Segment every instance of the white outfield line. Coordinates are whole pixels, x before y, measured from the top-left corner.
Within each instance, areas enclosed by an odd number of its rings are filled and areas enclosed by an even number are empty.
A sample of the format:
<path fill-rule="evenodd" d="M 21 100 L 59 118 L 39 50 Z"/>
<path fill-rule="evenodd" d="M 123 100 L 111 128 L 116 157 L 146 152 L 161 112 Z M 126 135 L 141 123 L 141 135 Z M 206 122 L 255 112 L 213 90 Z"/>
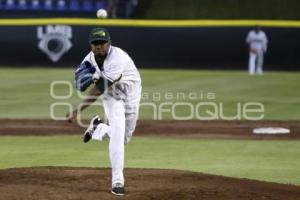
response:
<path fill-rule="evenodd" d="M 40 25 L 57 24 L 70 25 L 87 26 L 92 25 L 113 26 L 136 27 L 246 27 L 251 26 L 258 25 L 266 27 L 291 28 L 300 28 L 300 21 L 290 20 L 148 20 L 108 19 L 98 19 L 76 18 L 45 18 L 33 19 L 29 18 L 27 19 L 21 18 L 23 19 L 0 19 L 0 26 L 29 26 Z"/>

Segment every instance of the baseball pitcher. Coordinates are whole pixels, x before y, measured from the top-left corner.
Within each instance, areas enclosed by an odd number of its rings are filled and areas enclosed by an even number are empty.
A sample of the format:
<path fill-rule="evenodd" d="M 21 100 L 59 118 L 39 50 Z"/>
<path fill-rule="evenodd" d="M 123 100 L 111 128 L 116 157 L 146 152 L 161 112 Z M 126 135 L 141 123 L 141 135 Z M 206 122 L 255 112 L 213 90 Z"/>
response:
<path fill-rule="evenodd" d="M 99 95 L 102 100 L 109 125 L 102 122 L 99 116 L 93 117 L 88 127 L 83 136 L 83 141 L 87 142 L 91 139 L 101 141 L 108 136 L 109 140 L 109 152 L 112 169 L 112 194 L 121 195 L 125 194 L 124 185 L 124 177 L 123 173 L 124 163 L 124 145 L 128 143 L 135 129 L 138 116 L 140 97 L 141 99 L 141 80 L 140 75 L 133 61 L 128 54 L 118 47 L 112 46 L 109 32 L 104 28 L 94 28 L 90 33 L 89 40 L 91 48 L 91 52 L 85 57 L 80 65 L 75 72 L 76 88 L 81 91 L 85 91 L 90 86 L 89 96 L 85 98 L 73 112 L 67 115 L 69 122 L 75 119 L 77 114 L 94 102 Z"/>
<path fill-rule="evenodd" d="M 264 54 L 267 50 L 267 46 L 268 40 L 266 34 L 262 30 L 261 31 L 259 26 L 255 26 L 255 28 L 248 33 L 246 40 L 249 46 L 249 57 L 248 70 L 250 75 L 252 75 L 256 73 L 261 74 L 263 73 L 263 64 Z"/>

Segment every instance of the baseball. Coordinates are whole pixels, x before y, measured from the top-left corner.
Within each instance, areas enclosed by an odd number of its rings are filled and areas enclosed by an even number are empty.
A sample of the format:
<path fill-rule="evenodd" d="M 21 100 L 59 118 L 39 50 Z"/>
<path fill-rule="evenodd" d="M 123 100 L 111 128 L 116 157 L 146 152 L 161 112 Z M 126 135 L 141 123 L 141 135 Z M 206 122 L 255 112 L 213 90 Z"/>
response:
<path fill-rule="evenodd" d="M 94 82 L 98 81 L 100 79 L 100 75 L 97 71 L 93 74 L 92 78 Z"/>
<path fill-rule="evenodd" d="M 104 19 L 102 18 L 107 18 L 107 11 L 104 9 L 100 9 L 96 12 L 98 13 L 96 14 L 98 18 Z"/>

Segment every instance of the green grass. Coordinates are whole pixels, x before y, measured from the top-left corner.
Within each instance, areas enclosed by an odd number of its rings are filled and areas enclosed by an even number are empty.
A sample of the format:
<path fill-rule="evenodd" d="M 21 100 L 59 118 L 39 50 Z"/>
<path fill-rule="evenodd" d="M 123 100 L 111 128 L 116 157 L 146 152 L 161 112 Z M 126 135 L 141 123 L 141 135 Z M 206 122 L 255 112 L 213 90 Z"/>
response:
<path fill-rule="evenodd" d="M 176 102 L 191 103 L 194 109 L 199 102 L 217 103 L 218 106 L 217 115 L 220 120 L 220 108 L 219 104 L 222 102 L 225 116 L 236 116 L 238 111 L 237 107 L 239 103 L 243 106 L 246 102 L 258 102 L 263 104 L 265 110 L 264 115 L 264 119 L 288 120 L 300 120 L 300 93 L 298 92 L 300 85 L 300 73 L 294 72 L 267 72 L 262 76 L 249 76 L 246 71 L 214 71 L 180 70 L 141 70 L 143 82 L 143 103 L 154 103 L 158 106 L 163 102 L 175 103 Z M 48 69 L 28 68 L 16 69 L 0 68 L 0 118 L 50 118 L 50 108 L 53 103 L 69 103 L 74 106 L 78 103 L 80 99 L 74 89 L 73 75 L 74 69 Z M 69 81 L 72 85 L 71 97 L 66 99 L 55 99 L 50 96 L 50 86 L 53 81 Z M 141 119 L 149 119 L 158 118 L 158 114 L 154 115 L 153 109 L 148 106 L 142 106 L 140 110 L 140 115 Z M 191 114 L 190 108 L 186 106 L 175 106 L 176 116 L 187 117 Z M 69 94 L 69 89 L 67 85 L 56 85 L 54 89 L 54 93 L 61 96 Z M 86 111 L 84 115 L 86 118 L 97 113 L 103 114 L 103 110 L 98 106 L 93 106 Z M 54 108 L 54 115 L 58 117 L 63 117 L 68 110 L 66 106 L 62 106 Z M 163 112 L 160 119 L 173 119 L 172 115 L 168 112 Z M 205 110 L 215 110 L 208 106 L 200 109 L 201 115 L 205 116 Z M 173 105 L 165 105 L 165 108 L 171 110 Z M 189 94 L 197 95 L 190 99 Z M 193 113 L 192 118 L 198 118 Z M 212 93 L 214 98 L 210 97 Z"/>
<path fill-rule="evenodd" d="M 126 146 L 126 167 L 179 169 L 235 177 L 239 177 L 274 182 L 300 185 L 300 161 L 299 157 L 300 153 L 300 141 L 234 140 L 184 139 L 148 138 L 140 137 L 134 137 L 131 143 Z M 82 143 L 80 136 L 30 136 L 6 137 L 2 136 L 0 142 L 0 158 L 1 156 L 0 168 L 28 167 L 33 166 L 44 166 L 109 167 L 108 146 L 108 141 L 101 143 L 94 141 L 87 144 Z"/>
<path fill-rule="evenodd" d="M 236 177 L 240 177 L 282 183 L 287 183 L 300 185 L 300 141 L 276 141 L 232 140 L 199 140 L 150 138 L 136 137 L 126 148 L 126 167 L 132 167 L 180 169 Z M 248 102 L 261 102 L 265 109 L 265 119 L 292 120 L 299 120 L 300 114 L 300 95 L 298 91 L 300 86 L 300 73 L 268 72 L 262 76 L 249 76 L 246 71 L 214 71 L 180 70 L 141 70 L 144 93 L 142 103 L 154 103 L 158 106 L 164 102 L 171 102 L 164 109 L 171 109 L 174 102 L 191 103 L 194 107 L 200 102 L 223 104 L 225 116 L 235 116 L 238 103 L 244 104 Z M 0 118 L 21 118 L 30 119 L 50 118 L 50 108 L 53 103 L 69 103 L 76 106 L 80 99 L 74 89 L 73 77 L 74 69 L 42 69 L 32 68 L 16 69 L 0 68 Z M 79 136 L 50 136 L 38 137 L 34 136 L 20 137 L 14 137 L 2 136 L 0 140 L 0 168 L 39 166 L 66 166 L 109 167 L 109 159 L 107 151 L 107 141 L 102 144 L 95 142 L 87 144 L 82 143 Z M 64 99 L 53 99 L 50 94 L 50 86 L 53 81 L 68 81 L 72 83 L 72 93 L 70 98 Z M 153 119 L 153 110 L 141 106 L 140 113 L 141 119 Z M 56 95 L 67 95 L 69 91 L 67 85 L 57 85 L 54 91 Z M 84 116 L 88 117 L 97 113 L 103 114 L 103 110 L 98 106 L 93 106 L 86 111 Z M 189 115 L 188 107 L 176 107 L 176 115 L 181 116 Z M 55 116 L 63 117 L 67 111 L 66 107 L 55 107 Z M 169 112 L 162 113 L 162 119 L 173 119 Z M 196 98 L 189 98 L 189 94 L 196 94 Z M 177 97 L 178 93 L 185 95 Z"/>

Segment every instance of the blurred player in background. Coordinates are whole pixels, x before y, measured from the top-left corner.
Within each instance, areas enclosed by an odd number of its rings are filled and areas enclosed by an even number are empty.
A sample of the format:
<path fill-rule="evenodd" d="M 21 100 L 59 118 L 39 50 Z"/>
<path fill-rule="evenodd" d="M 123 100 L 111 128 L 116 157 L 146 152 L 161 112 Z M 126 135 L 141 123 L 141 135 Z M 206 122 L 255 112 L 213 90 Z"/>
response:
<path fill-rule="evenodd" d="M 134 11 L 138 4 L 138 0 L 108 0 L 108 12 L 109 18 L 131 18 Z"/>
<path fill-rule="evenodd" d="M 83 91 L 90 87 L 89 95 L 80 103 L 77 109 L 67 115 L 67 120 L 72 121 L 76 118 L 77 114 L 93 103 L 100 96 L 102 100 L 105 112 L 108 119 L 108 124 L 104 123 L 99 116 L 93 117 L 88 127 L 83 136 L 83 140 L 86 144 L 91 139 L 101 141 L 106 138 L 109 138 L 109 152 L 112 169 L 112 194 L 121 195 L 125 194 L 124 185 L 124 177 L 123 173 L 124 165 L 124 145 L 129 142 L 135 129 L 138 116 L 139 106 L 141 95 L 141 80 L 140 75 L 133 61 L 128 54 L 118 47 L 112 46 L 109 32 L 103 28 L 94 28 L 90 34 L 89 39 L 91 50 L 83 60 L 75 72 L 76 86 L 78 90 Z"/>
<path fill-rule="evenodd" d="M 267 46 L 268 40 L 266 35 L 264 31 L 261 30 L 259 26 L 255 26 L 254 29 L 249 32 L 246 38 L 246 42 L 248 43 L 249 47 L 249 57 L 248 70 L 250 75 L 252 75 L 256 73 L 259 74 L 263 74 L 263 70 L 264 54 L 267 50 Z"/>

